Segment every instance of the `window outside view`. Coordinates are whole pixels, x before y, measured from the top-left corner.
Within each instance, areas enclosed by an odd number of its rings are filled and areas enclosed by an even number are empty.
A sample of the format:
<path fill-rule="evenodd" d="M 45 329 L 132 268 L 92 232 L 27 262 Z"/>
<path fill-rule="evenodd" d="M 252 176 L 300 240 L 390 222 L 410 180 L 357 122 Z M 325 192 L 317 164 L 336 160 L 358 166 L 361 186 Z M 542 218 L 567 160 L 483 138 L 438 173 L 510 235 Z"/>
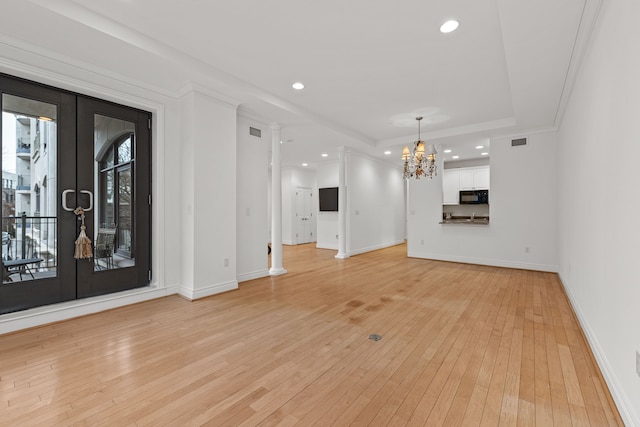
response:
<path fill-rule="evenodd" d="M 2 99 L 2 242 L 3 282 L 11 282 L 55 276 L 57 264 L 56 165 L 57 106 L 4 93 Z"/>

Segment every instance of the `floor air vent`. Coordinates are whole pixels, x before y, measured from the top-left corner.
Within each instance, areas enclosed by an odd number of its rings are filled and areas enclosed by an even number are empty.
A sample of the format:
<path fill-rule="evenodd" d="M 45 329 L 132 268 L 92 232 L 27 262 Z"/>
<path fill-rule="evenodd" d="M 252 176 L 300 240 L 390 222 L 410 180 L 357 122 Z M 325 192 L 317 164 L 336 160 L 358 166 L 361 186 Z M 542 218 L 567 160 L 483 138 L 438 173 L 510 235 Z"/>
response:
<path fill-rule="evenodd" d="M 253 136 L 261 138 L 261 130 L 253 127 L 250 127 L 250 132 L 249 132 L 251 136 Z"/>
<path fill-rule="evenodd" d="M 516 139 L 513 139 L 511 142 L 512 147 L 520 146 L 524 146 L 527 145 L 527 138 L 520 138 Z"/>

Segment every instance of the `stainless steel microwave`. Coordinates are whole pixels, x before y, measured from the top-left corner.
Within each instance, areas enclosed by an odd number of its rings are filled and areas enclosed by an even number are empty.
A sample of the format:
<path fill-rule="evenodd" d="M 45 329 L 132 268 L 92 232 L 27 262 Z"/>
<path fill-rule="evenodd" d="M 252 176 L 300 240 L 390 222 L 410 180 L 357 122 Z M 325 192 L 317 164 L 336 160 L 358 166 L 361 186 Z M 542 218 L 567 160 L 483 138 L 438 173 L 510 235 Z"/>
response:
<path fill-rule="evenodd" d="M 489 190 L 462 190 L 460 191 L 459 204 L 489 204 Z"/>

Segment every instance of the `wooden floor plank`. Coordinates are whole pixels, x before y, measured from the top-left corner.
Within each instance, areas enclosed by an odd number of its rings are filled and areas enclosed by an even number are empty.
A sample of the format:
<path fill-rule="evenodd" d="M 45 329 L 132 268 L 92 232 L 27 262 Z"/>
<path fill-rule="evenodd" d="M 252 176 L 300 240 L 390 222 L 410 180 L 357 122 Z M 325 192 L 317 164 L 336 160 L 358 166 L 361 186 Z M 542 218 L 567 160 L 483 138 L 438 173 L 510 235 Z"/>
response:
<path fill-rule="evenodd" d="M 191 302 L 172 296 L 10 334 L 0 337 L 0 425 L 54 425 L 139 426 L 164 425 L 302 426 L 315 425 L 557 425 L 623 425 L 556 274 L 407 258 L 405 244 L 341 260 L 332 251 L 316 249 L 313 244 L 284 248 L 283 259 L 289 274 L 243 282 L 238 290 Z M 367 339 L 373 332 L 383 336 L 378 342 Z"/>

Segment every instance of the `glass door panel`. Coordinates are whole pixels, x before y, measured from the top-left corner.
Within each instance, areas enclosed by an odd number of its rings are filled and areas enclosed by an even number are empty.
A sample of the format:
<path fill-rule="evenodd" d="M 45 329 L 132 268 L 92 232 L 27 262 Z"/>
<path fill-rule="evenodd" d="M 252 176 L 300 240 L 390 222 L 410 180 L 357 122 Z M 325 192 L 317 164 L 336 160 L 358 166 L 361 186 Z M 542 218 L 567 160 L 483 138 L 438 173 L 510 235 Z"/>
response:
<path fill-rule="evenodd" d="M 57 122 L 57 105 L 8 94 L 2 94 L 2 164 L 3 186 L 2 209 L 2 259 L 4 263 L 3 282 L 14 282 L 56 276 L 57 258 L 56 148 Z"/>
<path fill-rule="evenodd" d="M 96 207 L 94 228 L 95 232 L 94 271 L 131 267 L 135 265 L 135 253 L 132 249 L 134 243 L 132 229 L 134 223 L 132 206 L 133 192 L 131 169 L 135 158 L 133 152 L 135 137 L 135 123 L 128 121 L 96 114 L 94 118 L 94 154 L 95 168 L 94 182 Z"/>

